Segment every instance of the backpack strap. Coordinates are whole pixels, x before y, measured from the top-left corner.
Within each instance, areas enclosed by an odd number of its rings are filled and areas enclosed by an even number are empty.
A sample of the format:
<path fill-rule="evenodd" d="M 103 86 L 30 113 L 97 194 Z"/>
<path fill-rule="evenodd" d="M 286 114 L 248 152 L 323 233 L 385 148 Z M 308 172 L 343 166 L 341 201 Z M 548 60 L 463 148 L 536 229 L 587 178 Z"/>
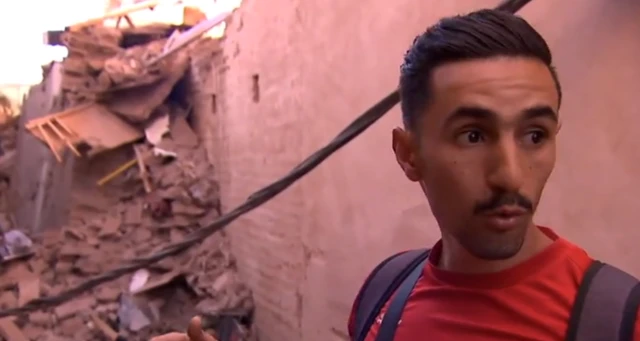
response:
<path fill-rule="evenodd" d="M 384 314 L 378 333 L 375 340 L 378 341 L 390 341 L 394 340 L 396 331 L 399 324 L 406 304 L 416 284 L 421 277 L 427 261 L 426 259 L 421 262 L 419 266 L 415 267 L 398 288 L 392 297 L 387 309 Z"/>
<path fill-rule="evenodd" d="M 594 261 L 587 270 L 581 283 L 572 310 L 567 329 L 566 341 L 608 341 L 612 340 L 627 341 L 633 341 L 634 333 L 640 301 L 640 283 L 637 279 L 621 270 L 598 261 Z"/>
<path fill-rule="evenodd" d="M 417 249 L 396 254 L 386 259 L 375 268 L 368 277 L 356 297 L 355 324 L 355 340 L 360 341 L 364 340 L 371 326 L 374 322 L 381 309 L 400 285 L 411 273 L 416 268 L 428 257 L 430 249 Z"/>

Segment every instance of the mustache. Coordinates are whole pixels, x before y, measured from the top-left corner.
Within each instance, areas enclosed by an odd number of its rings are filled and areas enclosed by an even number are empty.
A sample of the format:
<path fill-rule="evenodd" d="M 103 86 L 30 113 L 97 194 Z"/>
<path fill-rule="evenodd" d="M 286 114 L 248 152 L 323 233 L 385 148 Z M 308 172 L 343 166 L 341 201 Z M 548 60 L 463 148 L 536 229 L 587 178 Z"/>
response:
<path fill-rule="evenodd" d="M 490 211 L 498 209 L 503 206 L 513 206 L 515 205 L 527 210 L 529 212 L 533 212 L 533 204 L 531 200 L 522 195 L 518 193 L 506 193 L 494 193 L 490 199 L 486 201 L 476 204 L 474 211 L 475 214 L 481 214 Z"/>

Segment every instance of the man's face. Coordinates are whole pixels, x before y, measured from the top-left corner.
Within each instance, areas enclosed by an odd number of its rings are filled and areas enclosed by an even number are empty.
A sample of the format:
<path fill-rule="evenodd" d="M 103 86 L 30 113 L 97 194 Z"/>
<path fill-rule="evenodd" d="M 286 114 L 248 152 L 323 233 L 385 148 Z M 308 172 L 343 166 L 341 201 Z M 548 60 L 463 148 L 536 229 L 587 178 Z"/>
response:
<path fill-rule="evenodd" d="M 541 196 L 544 186 L 554 167 L 556 154 L 555 139 L 559 127 L 557 114 L 559 98 L 551 73 L 542 62 L 526 58 L 505 57 L 452 63 L 435 68 L 431 81 L 432 96 L 427 108 L 421 115 L 412 131 L 394 130 L 394 149 L 399 163 L 410 180 L 420 182 L 444 237 L 452 237 L 471 254 L 482 259 L 494 260 L 510 258 L 520 250 L 528 230 L 533 225 L 532 216 Z"/>

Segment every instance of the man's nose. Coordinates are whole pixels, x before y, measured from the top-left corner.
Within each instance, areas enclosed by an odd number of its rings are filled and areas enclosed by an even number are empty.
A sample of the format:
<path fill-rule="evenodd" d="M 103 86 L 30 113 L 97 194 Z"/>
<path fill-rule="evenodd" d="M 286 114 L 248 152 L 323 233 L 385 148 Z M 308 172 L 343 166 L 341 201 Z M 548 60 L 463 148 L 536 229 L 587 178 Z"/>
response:
<path fill-rule="evenodd" d="M 489 158 L 488 163 L 489 172 L 488 181 L 490 186 L 497 190 L 513 193 L 519 192 L 524 183 L 525 166 L 523 162 L 523 158 L 519 149 L 515 142 L 505 142 L 495 144 L 492 153 L 492 157 Z"/>

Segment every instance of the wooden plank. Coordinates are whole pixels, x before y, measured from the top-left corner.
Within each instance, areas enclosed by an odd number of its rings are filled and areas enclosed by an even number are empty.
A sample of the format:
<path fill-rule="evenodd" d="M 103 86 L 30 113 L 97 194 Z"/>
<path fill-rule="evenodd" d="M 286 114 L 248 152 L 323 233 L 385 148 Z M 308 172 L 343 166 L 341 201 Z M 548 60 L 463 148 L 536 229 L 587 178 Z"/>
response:
<path fill-rule="evenodd" d="M 43 126 L 43 124 L 38 124 L 37 127 L 38 131 L 41 135 L 43 139 L 46 143 L 53 153 L 55 157 L 58 162 L 62 162 L 62 158 L 60 154 L 58 149 L 51 138 L 47 133 Z"/>
<path fill-rule="evenodd" d="M 123 172 L 137 164 L 137 159 L 133 159 L 123 164 L 102 178 L 97 181 L 97 186 L 102 186 L 115 178 L 119 175 L 123 173 Z"/>
<path fill-rule="evenodd" d="M 74 154 L 78 157 L 81 157 L 81 154 L 73 144 L 70 140 L 69 137 L 64 134 L 57 128 L 55 123 L 58 121 L 55 119 L 53 119 L 48 122 L 47 121 L 46 127 L 48 127 L 52 129 L 59 138 L 63 140 L 68 148 L 72 150 Z"/>
<path fill-rule="evenodd" d="M 46 143 L 56 155 L 57 160 L 66 146 L 81 154 L 74 146 L 70 148 L 69 144 L 82 142 L 91 148 L 88 155 L 94 155 L 103 151 L 114 149 L 125 144 L 136 141 L 144 136 L 142 131 L 132 126 L 103 106 L 94 103 L 87 105 L 83 105 L 76 108 L 59 113 L 55 113 L 45 118 L 31 121 L 26 124 L 31 133 Z M 64 134 L 49 124 L 46 125 L 50 129 L 55 129 L 61 134 L 53 137 L 42 128 L 47 124 L 53 120 L 60 126 L 65 128 L 66 134 Z M 75 141 L 69 141 L 71 136 Z"/>
<path fill-rule="evenodd" d="M 162 54 L 155 58 L 150 60 L 146 65 L 148 67 L 155 64 L 177 52 L 185 47 L 190 43 L 194 41 L 211 29 L 225 21 L 231 14 L 231 12 L 222 12 L 211 19 L 199 23 L 195 26 L 187 31 L 181 34 L 178 38 L 171 42 L 171 44 Z"/>
<path fill-rule="evenodd" d="M 138 164 L 140 177 L 144 187 L 146 193 L 151 193 L 152 191 L 151 183 L 149 177 L 143 157 L 142 153 L 136 145 L 133 146 L 133 147 L 136 158 Z"/>

